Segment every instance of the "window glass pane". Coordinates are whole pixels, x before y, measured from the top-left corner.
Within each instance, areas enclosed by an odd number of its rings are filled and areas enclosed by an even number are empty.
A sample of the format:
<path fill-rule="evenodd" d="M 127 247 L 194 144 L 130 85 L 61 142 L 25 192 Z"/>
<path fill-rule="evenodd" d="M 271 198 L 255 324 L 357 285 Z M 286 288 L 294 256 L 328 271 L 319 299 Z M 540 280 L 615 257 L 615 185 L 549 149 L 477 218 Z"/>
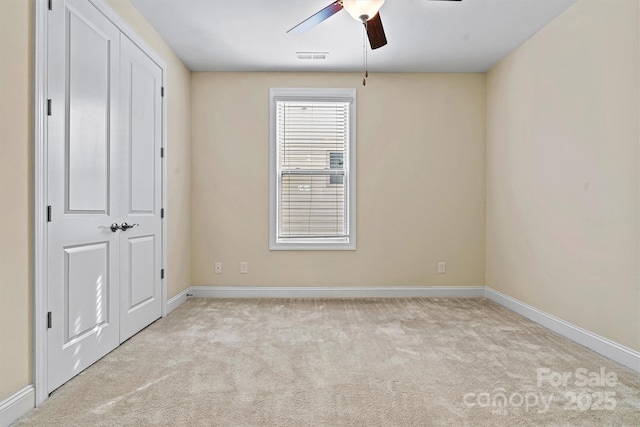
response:
<path fill-rule="evenodd" d="M 329 159 L 330 163 L 330 169 L 335 169 L 342 170 L 344 166 L 343 159 L 343 152 L 329 152 L 330 155 Z M 330 178 L 330 184 L 344 184 L 344 175 L 331 175 Z"/>
<path fill-rule="evenodd" d="M 281 180 L 281 212 L 280 237 L 343 237 L 345 230 L 345 212 L 344 207 L 345 193 L 343 184 L 330 184 L 331 175 L 290 175 L 284 174 Z"/>
<path fill-rule="evenodd" d="M 345 168 L 345 154 L 348 150 L 349 102 L 318 102 L 278 101 L 277 106 L 277 129 L 280 195 L 279 218 L 279 237 L 288 238 L 325 238 L 344 237 L 348 235 L 348 224 L 345 207 L 347 194 L 344 184 Z"/>
<path fill-rule="evenodd" d="M 306 103 L 285 101 L 278 103 L 278 121 L 279 161 L 282 169 L 329 169 L 329 152 L 343 152 L 348 141 L 348 103 Z"/>

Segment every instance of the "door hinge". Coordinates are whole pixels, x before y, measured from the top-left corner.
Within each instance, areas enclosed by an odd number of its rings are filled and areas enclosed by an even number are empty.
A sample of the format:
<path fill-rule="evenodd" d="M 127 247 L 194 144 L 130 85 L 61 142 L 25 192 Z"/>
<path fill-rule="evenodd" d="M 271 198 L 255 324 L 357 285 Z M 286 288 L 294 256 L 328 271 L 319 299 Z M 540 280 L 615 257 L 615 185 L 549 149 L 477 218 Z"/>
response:
<path fill-rule="evenodd" d="M 164 218 L 164 208 L 162 208 L 161 211 L 161 218 Z"/>
<path fill-rule="evenodd" d="M 160 151 L 161 157 L 162 158 L 164 158 L 164 147 L 161 147 Z"/>
<path fill-rule="evenodd" d="M 165 89 L 164 87 L 161 87 L 161 97 L 164 97 Z"/>
<path fill-rule="evenodd" d="M 52 220 L 52 209 L 51 205 L 48 205 L 47 208 L 47 222 L 51 222 Z"/>
<path fill-rule="evenodd" d="M 53 100 L 49 99 L 47 101 L 47 115 L 50 116 L 52 115 L 52 101 Z"/>
<path fill-rule="evenodd" d="M 53 0 L 48 0 L 48 10 L 53 10 L 53 4 L 52 6 Z"/>
<path fill-rule="evenodd" d="M 161 279 L 164 279 L 165 275 L 165 270 L 163 269 L 161 269 Z"/>
<path fill-rule="evenodd" d="M 52 312 L 48 312 L 47 315 L 47 328 L 50 329 L 52 328 Z"/>

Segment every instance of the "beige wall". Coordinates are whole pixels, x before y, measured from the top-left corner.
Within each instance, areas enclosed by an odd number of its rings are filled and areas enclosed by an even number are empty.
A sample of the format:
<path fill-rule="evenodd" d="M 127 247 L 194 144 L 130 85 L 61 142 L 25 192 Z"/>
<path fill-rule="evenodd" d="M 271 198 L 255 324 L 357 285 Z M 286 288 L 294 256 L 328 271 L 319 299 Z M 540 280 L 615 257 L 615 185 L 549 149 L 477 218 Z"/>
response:
<path fill-rule="evenodd" d="M 105 0 L 111 7 L 165 62 L 167 66 L 168 83 L 166 92 L 168 108 L 167 115 L 167 174 L 168 188 L 167 217 L 168 234 L 167 238 L 168 264 L 167 268 L 168 288 L 168 296 L 171 297 L 191 286 L 191 138 L 191 73 L 164 41 L 128 0 Z"/>
<path fill-rule="evenodd" d="M 365 88 L 361 87 L 362 75 L 356 74 L 303 73 L 194 73 L 192 82 L 193 166 L 193 261 L 193 285 L 254 286 L 412 286 L 418 285 L 484 286 L 485 160 L 485 76 L 481 74 L 372 74 Z M 357 87 L 357 251 L 268 251 L 268 241 L 269 87 Z M 437 275 L 437 261 L 447 261 L 447 274 Z M 249 274 L 239 274 L 239 261 L 249 262 Z M 214 261 L 223 261 L 223 274 L 214 274 Z"/>
<path fill-rule="evenodd" d="M 3 0 L 0 16 L 0 198 L 1 202 L 0 217 L 0 270 L 0 402 L 31 383 L 32 317 L 31 311 L 32 291 L 32 241 L 33 225 L 32 169 L 33 155 L 32 132 L 33 114 L 33 2 L 22 0 Z"/>
<path fill-rule="evenodd" d="M 639 239 L 639 13 L 637 0 L 579 0 L 575 5 L 504 60 L 487 75 L 487 246 L 486 285 L 588 330 L 636 350 L 640 350 Z"/>

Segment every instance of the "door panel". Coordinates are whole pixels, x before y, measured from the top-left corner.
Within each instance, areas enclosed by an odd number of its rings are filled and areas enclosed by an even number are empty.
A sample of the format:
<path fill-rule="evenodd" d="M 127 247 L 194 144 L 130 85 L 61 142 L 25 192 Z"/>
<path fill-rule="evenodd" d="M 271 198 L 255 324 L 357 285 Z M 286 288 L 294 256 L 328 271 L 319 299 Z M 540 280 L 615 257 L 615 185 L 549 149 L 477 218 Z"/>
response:
<path fill-rule="evenodd" d="M 65 278 L 64 283 L 65 307 L 63 311 L 66 315 L 64 321 L 65 334 L 63 348 L 70 345 L 92 331 L 98 329 L 103 325 L 109 323 L 108 313 L 109 281 L 109 242 L 98 242 L 91 244 L 65 248 Z M 89 300 L 92 304 L 86 304 Z"/>
<path fill-rule="evenodd" d="M 63 0 L 56 2 L 49 16 L 48 90 L 52 103 L 52 110 L 47 122 L 48 142 L 47 181 L 48 203 L 51 207 L 51 221 L 48 225 L 48 266 L 47 305 L 52 320 L 47 342 L 48 362 L 47 391 L 52 391 L 116 347 L 119 342 L 119 238 L 108 227 L 119 219 L 113 214 L 117 204 L 108 191 L 118 184 L 111 170 L 120 156 L 111 140 L 117 128 L 117 102 L 119 94 L 119 30 L 86 0 Z"/>
<path fill-rule="evenodd" d="M 130 213 L 154 214 L 156 204 L 154 186 L 156 175 L 156 165 L 157 161 L 156 154 L 159 137 L 156 133 L 156 108 L 158 93 L 161 83 L 158 79 L 160 76 L 151 74 L 137 63 L 135 57 L 130 57 L 129 67 L 130 75 L 130 87 L 123 89 L 130 98 L 129 111 L 125 111 L 128 121 L 131 147 L 130 168 Z M 129 49 L 125 48 L 125 53 L 131 49 L 135 49 L 135 46 L 130 46 Z"/>
<path fill-rule="evenodd" d="M 110 108 L 111 100 L 109 94 L 111 80 L 110 69 L 112 50 L 110 36 L 88 21 L 88 17 L 81 15 L 77 11 L 69 10 L 66 30 L 68 42 L 67 46 L 68 64 L 66 68 L 66 80 L 68 84 L 69 101 L 67 105 L 69 120 L 67 144 L 67 152 L 68 212 L 106 212 L 108 204 L 109 170 L 109 152 Z"/>
<path fill-rule="evenodd" d="M 130 313 L 139 308 L 146 303 L 151 303 L 157 297 L 154 286 L 156 266 L 154 256 L 155 236 L 142 236 L 129 239 L 129 251 L 130 269 L 126 285 L 129 291 L 129 300 L 124 308 Z"/>
<path fill-rule="evenodd" d="M 160 154 L 162 139 L 162 69 L 123 34 L 121 38 L 121 140 L 126 142 L 128 156 L 123 159 L 126 164 L 124 177 L 126 181 L 122 190 L 127 202 L 124 222 L 138 225 L 121 233 L 120 260 L 120 338 L 122 342 L 161 316 L 161 279 L 162 249 L 160 208 L 161 204 L 161 158 Z"/>

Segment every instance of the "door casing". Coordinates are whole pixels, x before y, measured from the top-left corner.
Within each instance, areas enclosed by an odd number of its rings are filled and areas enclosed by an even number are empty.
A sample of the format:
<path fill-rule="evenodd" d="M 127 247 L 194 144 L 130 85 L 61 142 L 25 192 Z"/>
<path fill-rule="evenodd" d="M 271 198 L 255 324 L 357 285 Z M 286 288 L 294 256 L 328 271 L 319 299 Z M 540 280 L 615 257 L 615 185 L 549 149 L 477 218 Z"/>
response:
<path fill-rule="evenodd" d="M 33 189 L 34 201 L 33 284 L 33 381 L 35 389 L 35 402 L 37 407 L 48 398 L 47 385 L 47 273 L 47 173 L 47 97 L 48 93 L 47 80 L 47 39 L 49 0 L 35 0 L 34 20 L 35 40 L 34 75 L 34 185 Z M 166 94 L 167 80 L 167 67 L 165 62 L 137 35 L 133 29 L 106 4 L 104 0 L 88 0 L 124 34 L 128 37 L 154 61 L 162 70 L 162 84 Z M 161 160 L 162 200 L 161 206 L 166 212 L 167 190 L 166 172 L 167 134 L 167 96 L 162 97 L 162 140 L 161 145 L 164 149 L 165 155 Z M 167 252 L 166 248 L 167 236 L 167 217 L 166 213 L 162 222 L 162 264 L 165 271 L 165 278 L 161 280 L 162 317 L 167 315 Z M 56 7 L 57 0 L 52 0 L 52 6 Z"/>

